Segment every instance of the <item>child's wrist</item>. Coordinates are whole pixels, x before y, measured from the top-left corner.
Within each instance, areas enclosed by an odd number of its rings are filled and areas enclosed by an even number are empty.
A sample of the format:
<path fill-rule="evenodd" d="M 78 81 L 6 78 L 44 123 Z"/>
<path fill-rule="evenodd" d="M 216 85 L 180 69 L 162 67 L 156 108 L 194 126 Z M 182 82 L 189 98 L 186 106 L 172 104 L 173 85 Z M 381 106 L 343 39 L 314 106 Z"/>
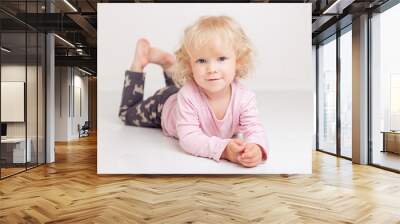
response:
<path fill-rule="evenodd" d="M 222 153 L 220 158 L 223 159 L 227 159 L 227 147 L 225 147 L 224 151 Z"/>
<path fill-rule="evenodd" d="M 259 152 L 261 156 L 261 161 L 265 160 L 267 157 L 267 156 L 264 150 L 261 146 L 257 144 L 257 146 L 259 150 Z"/>

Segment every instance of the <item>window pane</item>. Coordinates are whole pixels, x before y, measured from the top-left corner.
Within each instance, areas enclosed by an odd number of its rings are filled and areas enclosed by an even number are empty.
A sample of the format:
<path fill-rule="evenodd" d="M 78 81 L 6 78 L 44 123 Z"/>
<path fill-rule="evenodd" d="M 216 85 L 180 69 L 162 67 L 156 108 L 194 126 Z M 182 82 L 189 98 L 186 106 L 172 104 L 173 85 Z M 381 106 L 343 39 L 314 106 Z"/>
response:
<path fill-rule="evenodd" d="M 341 124 L 341 155 L 351 158 L 352 156 L 352 35 L 351 30 L 340 37 L 340 61 L 341 67 L 340 88 L 340 108 L 341 112 L 340 116 Z"/>
<path fill-rule="evenodd" d="M 400 170 L 400 104 L 400 66 L 398 52 L 400 52 L 400 34 L 398 31 L 398 24 L 400 24 L 400 3 L 392 8 L 380 14 L 376 14 L 372 19 L 372 66 L 372 136 L 372 163 L 393 169 Z"/>
<path fill-rule="evenodd" d="M 38 164 L 42 164 L 45 163 L 45 56 L 46 58 L 45 49 L 45 34 L 39 32 L 38 39 L 39 37 L 38 44 L 38 80 L 37 78 L 38 84 Z"/>
<path fill-rule="evenodd" d="M 1 107 L 0 105 L 2 130 L 1 151 L 1 178 L 26 170 L 25 163 L 30 161 L 30 143 L 26 144 L 25 138 L 26 136 L 25 104 L 26 78 L 26 32 L 18 33 L 1 33 L 1 47 L 8 50 L 1 50 Z"/>
<path fill-rule="evenodd" d="M 37 76 L 38 70 L 37 64 L 38 60 L 37 53 L 37 32 L 27 32 L 27 49 L 27 79 L 26 83 L 27 87 L 27 97 L 26 101 L 27 105 L 27 140 L 30 145 L 30 159 L 27 164 L 27 168 L 33 167 L 37 165 L 37 114 L 37 80 Z"/>
<path fill-rule="evenodd" d="M 334 40 L 322 45 L 318 49 L 319 79 L 318 83 L 319 117 L 318 141 L 319 145 L 319 149 L 332 153 L 336 153 L 336 40 Z"/>

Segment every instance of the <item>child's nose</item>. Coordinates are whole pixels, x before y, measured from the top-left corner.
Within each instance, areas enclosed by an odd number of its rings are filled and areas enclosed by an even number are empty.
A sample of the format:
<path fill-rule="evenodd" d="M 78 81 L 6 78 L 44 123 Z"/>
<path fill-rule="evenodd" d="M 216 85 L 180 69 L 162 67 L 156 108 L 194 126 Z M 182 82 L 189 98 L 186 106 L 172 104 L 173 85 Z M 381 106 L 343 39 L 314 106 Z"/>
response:
<path fill-rule="evenodd" d="M 210 62 L 207 67 L 207 72 L 210 73 L 216 73 L 216 66 L 214 62 Z"/>

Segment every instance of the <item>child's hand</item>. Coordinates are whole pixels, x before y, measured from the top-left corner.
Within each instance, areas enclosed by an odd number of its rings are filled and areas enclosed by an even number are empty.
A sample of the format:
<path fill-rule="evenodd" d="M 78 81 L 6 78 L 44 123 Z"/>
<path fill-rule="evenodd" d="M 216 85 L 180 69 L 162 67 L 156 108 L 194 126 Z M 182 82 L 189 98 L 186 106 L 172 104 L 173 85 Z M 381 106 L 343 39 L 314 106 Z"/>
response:
<path fill-rule="evenodd" d="M 243 153 L 240 155 L 239 155 L 237 159 L 239 164 L 240 164 L 246 167 L 254 167 L 261 163 L 262 161 L 262 150 L 257 144 L 251 143 L 249 143 L 245 145 L 245 149 Z"/>
<path fill-rule="evenodd" d="M 239 163 L 238 159 L 240 155 L 245 149 L 245 147 L 246 143 L 243 141 L 239 139 L 232 139 L 228 144 L 225 149 L 222 155 L 221 156 L 222 159 L 226 159 L 230 161 L 235 163 Z"/>

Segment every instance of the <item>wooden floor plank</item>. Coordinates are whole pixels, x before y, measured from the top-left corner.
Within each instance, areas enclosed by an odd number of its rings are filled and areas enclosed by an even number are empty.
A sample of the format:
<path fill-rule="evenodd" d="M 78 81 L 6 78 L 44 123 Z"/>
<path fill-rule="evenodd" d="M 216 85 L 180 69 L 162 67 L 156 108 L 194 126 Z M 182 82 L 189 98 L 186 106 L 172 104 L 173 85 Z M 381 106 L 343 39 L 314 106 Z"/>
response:
<path fill-rule="evenodd" d="M 313 152 L 313 175 L 307 175 L 101 175 L 96 175 L 96 136 L 91 136 L 77 141 L 56 144 L 56 163 L 42 166 L 0 181 L 0 223 L 400 223 L 400 175 L 369 166 L 356 165 L 347 160 L 341 159 L 319 152 Z"/>

